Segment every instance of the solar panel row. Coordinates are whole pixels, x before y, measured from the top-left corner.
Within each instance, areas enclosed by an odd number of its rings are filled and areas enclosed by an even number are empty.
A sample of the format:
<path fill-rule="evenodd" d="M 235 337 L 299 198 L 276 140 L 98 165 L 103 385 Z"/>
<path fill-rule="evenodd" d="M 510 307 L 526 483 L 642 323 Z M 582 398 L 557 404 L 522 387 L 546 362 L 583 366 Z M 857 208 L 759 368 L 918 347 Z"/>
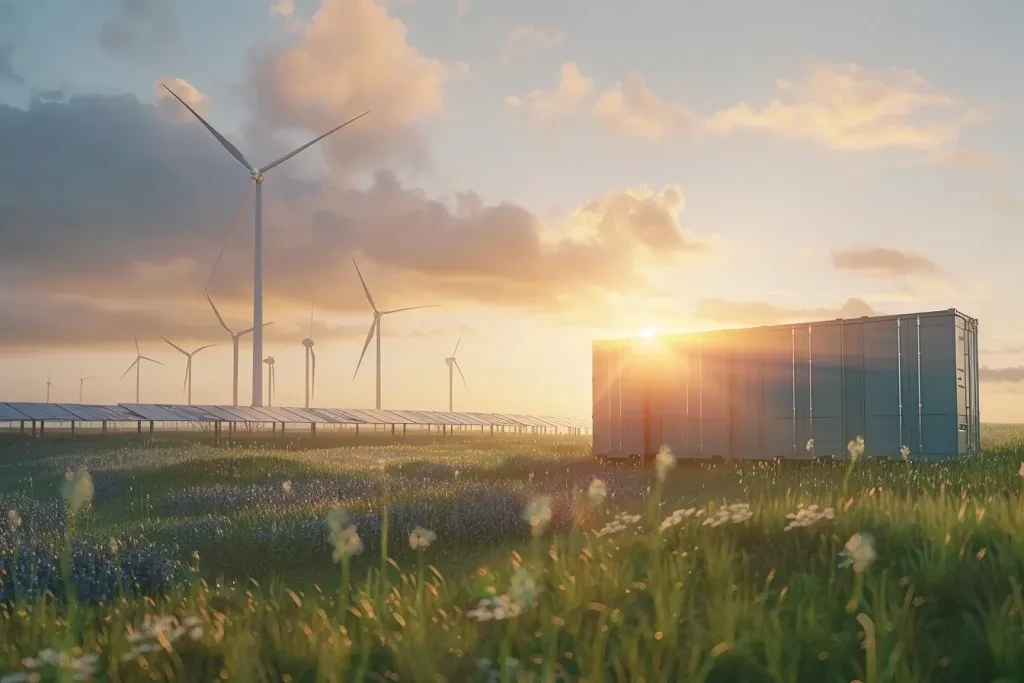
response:
<path fill-rule="evenodd" d="M 0 404 L 0 422 L 36 421 L 49 422 L 65 422 L 82 421 L 89 422 L 116 421 L 265 423 L 270 422 L 308 424 L 443 425 L 493 427 L 516 427 L 591 430 L 591 420 L 582 418 L 516 415 L 509 414 L 440 412 L 432 411 L 274 407 L 150 404 L 91 405 L 13 402 Z"/>

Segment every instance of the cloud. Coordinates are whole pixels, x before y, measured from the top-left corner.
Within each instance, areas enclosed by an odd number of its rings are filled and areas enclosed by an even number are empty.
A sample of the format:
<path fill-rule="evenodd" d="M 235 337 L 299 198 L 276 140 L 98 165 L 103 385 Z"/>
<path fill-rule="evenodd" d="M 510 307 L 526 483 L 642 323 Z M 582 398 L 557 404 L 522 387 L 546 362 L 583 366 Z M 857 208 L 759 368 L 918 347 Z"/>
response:
<path fill-rule="evenodd" d="M 932 157 L 932 162 L 936 164 L 983 171 L 1002 171 L 1007 169 L 1010 164 L 1006 158 L 984 150 L 967 147 L 957 147 L 953 148 L 936 150 Z"/>
<path fill-rule="evenodd" d="M 979 120 L 980 114 L 953 95 L 935 90 L 915 71 L 908 69 L 868 69 L 856 64 L 821 63 L 810 67 L 798 83 L 781 78 L 776 83 L 779 94 L 764 105 L 755 108 L 744 102 L 715 113 L 705 123 L 706 129 L 714 133 L 727 134 L 744 129 L 772 132 L 786 138 L 808 140 L 826 147 L 842 150 L 870 150 L 886 148 L 904 148 L 931 151 L 957 140 L 963 128 Z"/>
<path fill-rule="evenodd" d="M 0 46 L 0 83 L 8 82 L 20 85 L 24 83 L 23 79 L 14 69 L 12 64 L 13 44 L 4 44 Z"/>
<path fill-rule="evenodd" d="M 987 198 L 988 204 L 995 212 L 1005 217 L 1021 220 L 1024 219 L 1024 201 L 1015 198 L 1004 190 L 997 190 L 990 192 Z"/>
<path fill-rule="evenodd" d="M 559 29 L 547 29 L 528 24 L 519 26 L 511 30 L 507 36 L 501 52 L 501 61 L 506 64 L 516 55 L 540 50 L 557 46 L 563 43 L 566 37 L 565 32 Z"/>
<path fill-rule="evenodd" d="M 205 118 L 208 114 L 209 106 L 209 99 L 207 95 L 184 79 L 179 78 L 161 77 L 156 80 L 153 85 L 153 90 L 156 95 L 159 113 L 165 120 L 182 123 L 190 123 L 196 120 L 165 88 L 169 88 Z"/>
<path fill-rule="evenodd" d="M 845 318 L 879 315 L 879 313 L 862 300 L 857 298 L 848 299 L 845 304 L 837 308 L 794 308 L 777 306 L 766 302 L 736 301 L 715 298 L 701 300 L 698 304 L 696 312 L 697 317 L 722 325 L 753 326 Z"/>
<path fill-rule="evenodd" d="M 575 62 L 564 62 L 560 68 L 560 79 L 556 89 L 546 92 L 537 89 L 524 97 L 512 95 L 505 98 L 506 104 L 514 108 L 524 107 L 528 109 L 536 123 L 541 124 L 550 123 L 576 110 L 594 89 L 594 79 L 583 75 Z"/>
<path fill-rule="evenodd" d="M 645 77 L 639 71 L 632 71 L 628 75 L 624 83 L 618 83 L 613 87 L 600 95 L 594 107 L 594 113 L 606 128 L 650 141 L 660 140 L 667 132 L 688 132 L 694 124 L 695 118 L 683 105 L 671 105 L 658 98 L 647 86 Z"/>
<path fill-rule="evenodd" d="M 1009 367 L 991 368 L 984 366 L 981 367 L 979 373 L 979 381 L 989 383 L 1017 383 L 1024 382 L 1024 366 L 1019 365 Z"/>
<path fill-rule="evenodd" d="M 166 3 L 159 0 L 119 0 L 119 10 L 117 15 L 102 26 L 98 38 L 100 44 L 110 52 L 121 54 L 156 45 L 173 42 L 177 35 L 177 25 L 172 3 Z"/>
<path fill-rule="evenodd" d="M 325 141 L 325 149 L 336 170 L 349 170 L 365 163 L 409 160 L 422 165 L 426 150 L 413 124 L 442 110 L 442 82 L 447 74 L 443 63 L 423 56 L 407 40 L 407 30 L 402 20 L 388 15 L 388 8 L 371 0 L 324 0 L 310 21 L 300 24 L 294 39 L 256 52 L 250 65 L 250 80 L 256 95 L 251 107 L 256 117 L 253 130 L 264 132 L 289 127 L 319 134 L 369 109 L 370 113 L 355 126 Z"/>
<path fill-rule="evenodd" d="M 832 261 L 835 269 L 856 271 L 869 276 L 895 278 L 916 275 L 942 276 L 942 270 L 932 261 L 924 255 L 908 250 L 903 251 L 882 247 L 865 247 L 832 252 Z"/>
<path fill-rule="evenodd" d="M 165 334 L 187 338 L 200 332 L 190 321 L 208 317 L 202 293 L 214 259 L 244 197 L 245 211 L 210 287 L 220 307 L 242 322 L 251 317 L 252 216 L 248 177 L 201 126 L 173 124 L 160 115 L 160 104 L 146 105 L 133 96 L 79 95 L 63 101 L 33 101 L 26 110 L 0 104 L 0 218 L 4 226 L 4 247 L 0 252 L 0 319 L 6 328 L 23 326 L 41 346 L 107 333 L 78 331 L 86 323 L 74 308 L 103 308 L 88 325 L 122 331 L 166 319 Z M 362 190 L 332 178 L 300 179 L 284 164 L 266 183 L 264 197 L 264 270 L 266 318 L 281 322 L 308 317 L 310 291 L 317 291 L 317 310 L 328 316 L 365 312 L 365 304 L 348 256 L 354 252 L 378 302 L 391 308 L 425 303 L 497 305 L 557 317 L 588 305 L 610 292 L 645 291 L 651 268 L 699 257 L 711 247 L 709 241 L 681 228 L 684 200 L 679 188 L 613 190 L 589 200 L 568 214 L 572 235 L 563 235 L 527 208 L 508 202 L 487 204 L 473 192 L 460 193 L 451 203 L 429 197 L 423 190 L 402 185 L 391 171 L 378 172 L 370 186 Z"/>
<path fill-rule="evenodd" d="M 295 7 L 294 0 L 277 0 L 271 9 L 271 14 L 284 17 L 289 17 L 293 15 L 295 11 Z"/>

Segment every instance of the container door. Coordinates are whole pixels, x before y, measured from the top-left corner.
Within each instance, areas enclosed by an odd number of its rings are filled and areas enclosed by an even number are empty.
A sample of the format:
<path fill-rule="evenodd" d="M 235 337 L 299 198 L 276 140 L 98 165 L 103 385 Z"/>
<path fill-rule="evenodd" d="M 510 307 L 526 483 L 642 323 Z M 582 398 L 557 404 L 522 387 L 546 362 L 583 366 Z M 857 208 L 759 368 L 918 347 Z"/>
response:
<path fill-rule="evenodd" d="M 901 432 L 901 383 L 900 370 L 901 360 L 899 350 L 900 332 L 895 321 L 864 322 L 865 401 L 866 405 L 865 456 L 897 458 L 902 445 Z"/>
<path fill-rule="evenodd" d="M 808 398 L 810 403 L 809 418 L 810 437 L 814 439 L 814 456 L 819 457 L 841 456 L 845 451 L 842 423 L 843 401 L 843 326 L 838 323 L 833 325 L 819 325 L 812 328 L 809 342 L 810 352 L 809 362 L 810 390 Z"/>
<path fill-rule="evenodd" d="M 952 316 L 930 316 L 921 318 L 920 334 L 921 338 L 921 446 L 920 451 L 922 455 L 940 458 L 956 457 L 958 434 L 957 407 L 958 381 L 960 363 L 957 359 L 957 341 L 958 331 L 954 325 Z"/>
<path fill-rule="evenodd" d="M 732 457 L 740 459 L 759 459 L 763 457 L 762 436 L 762 421 L 763 417 L 762 404 L 762 334 L 760 330 L 751 330 L 738 336 L 732 347 L 731 380 L 732 411 L 730 416 Z"/>

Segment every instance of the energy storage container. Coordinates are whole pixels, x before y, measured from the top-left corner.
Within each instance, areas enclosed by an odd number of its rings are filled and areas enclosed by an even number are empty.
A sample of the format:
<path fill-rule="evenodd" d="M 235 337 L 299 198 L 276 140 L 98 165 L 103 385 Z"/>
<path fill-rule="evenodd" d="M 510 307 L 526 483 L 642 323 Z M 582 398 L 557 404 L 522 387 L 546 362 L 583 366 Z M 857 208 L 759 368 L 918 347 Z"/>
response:
<path fill-rule="evenodd" d="M 593 342 L 593 447 L 595 455 L 615 458 L 653 455 L 664 444 L 680 459 L 745 458 L 751 459 L 847 457 L 847 443 L 859 436 L 864 438 L 867 457 L 900 458 L 904 446 L 914 458 L 950 459 L 978 451 L 980 439 L 977 320 L 953 310 L 846 319 L 744 329 L 597 341 Z"/>

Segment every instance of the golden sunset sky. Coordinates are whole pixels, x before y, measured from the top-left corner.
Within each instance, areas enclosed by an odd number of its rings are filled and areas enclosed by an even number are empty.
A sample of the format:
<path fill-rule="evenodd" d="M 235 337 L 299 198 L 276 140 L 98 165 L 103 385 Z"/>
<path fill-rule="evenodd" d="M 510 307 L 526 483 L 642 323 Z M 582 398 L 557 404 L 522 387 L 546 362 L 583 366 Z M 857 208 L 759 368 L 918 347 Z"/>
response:
<path fill-rule="evenodd" d="M 303 347 L 314 297 L 318 369 L 316 406 L 373 406 L 373 348 L 352 380 L 371 315 L 349 257 L 354 255 L 380 308 L 441 304 L 385 318 L 383 406 L 426 410 L 447 408 L 447 357 L 462 334 L 459 358 L 470 387 L 456 390 L 456 410 L 590 416 L 590 340 L 654 329 L 671 332 L 957 307 L 980 320 L 983 420 L 1024 421 L 1024 302 L 1018 297 L 1024 224 L 1024 91 L 1020 87 L 1024 4 L 1012 0 L 864 2 L 730 0 L 716 3 L 468 0 L 104 0 L 92 3 L 0 1 L 0 401 L 43 401 L 49 372 L 57 401 L 77 402 L 80 376 L 87 376 L 86 403 L 134 401 L 134 376 L 118 379 L 134 358 L 133 333 L 144 353 L 167 364 L 143 367 L 143 402 L 181 402 L 185 360 L 158 336 L 189 348 L 217 342 L 194 360 L 194 403 L 230 403 L 231 344 L 202 297 L 207 278 L 243 200 L 249 199 L 208 290 L 236 330 L 252 324 L 252 205 L 247 172 L 160 86 L 167 83 L 259 166 L 366 109 L 371 114 L 268 174 L 264 189 L 266 354 L 278 354 L 275 405 L 302 405 Z M 251 336 L 242 344 L 240 398 L 249 401 Z"/>

